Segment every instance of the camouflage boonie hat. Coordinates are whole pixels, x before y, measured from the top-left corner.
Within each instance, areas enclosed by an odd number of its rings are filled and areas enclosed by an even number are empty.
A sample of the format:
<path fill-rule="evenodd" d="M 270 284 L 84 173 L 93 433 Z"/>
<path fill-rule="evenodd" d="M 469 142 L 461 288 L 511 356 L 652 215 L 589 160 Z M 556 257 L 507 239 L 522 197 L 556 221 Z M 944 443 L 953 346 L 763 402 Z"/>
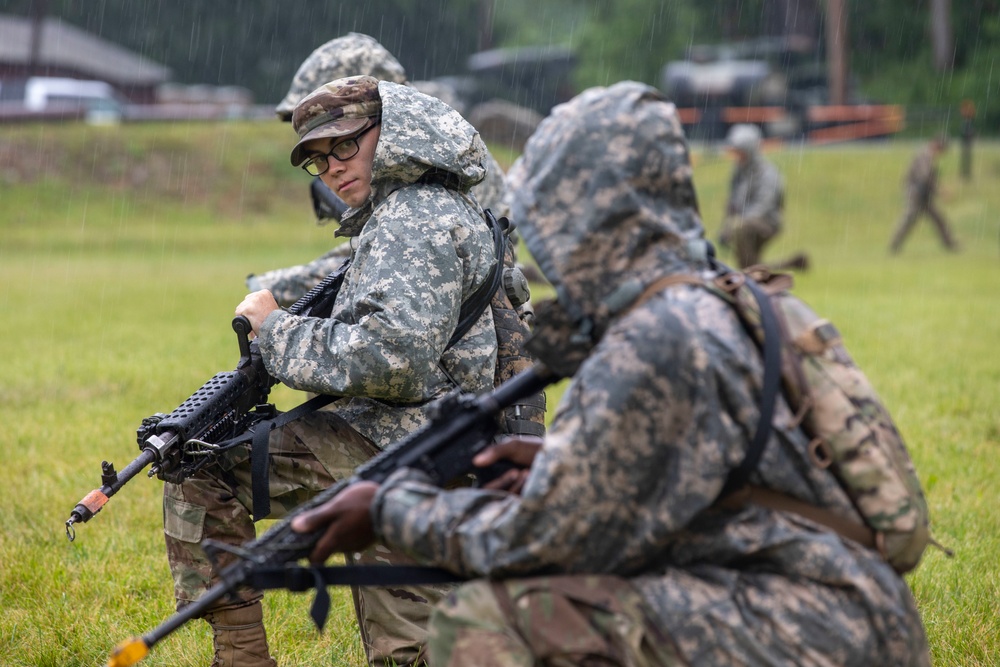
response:
<path fill-rule="evenodd" d="M 300 66 L 285 97 L 274 110 L 282 121 L 290 121 L 295 107 L 301 99 L 324 83 L 354 75 L 369 75 L 381 80 L 404 84 L 407 79 L 404 67 L 378 41 L 367 35 L 352 32 L 331 40 L 318 47 Z"/>
<path fill-rule="evenodd" d="M 305 142 L 321 138 L 346 136 L 367 126 L 370 118 L 377 117 L 381 114 L 381 100 L 378 88 L 378 80 L 370 76 L 355 76 L 341 79 L 324 84 L 302 99 L 293 111 L 292 124 L 300 139 L 291 152 L 290 160 L 293 166 L 299 166 L 306 158 L 302 147 Z"/>

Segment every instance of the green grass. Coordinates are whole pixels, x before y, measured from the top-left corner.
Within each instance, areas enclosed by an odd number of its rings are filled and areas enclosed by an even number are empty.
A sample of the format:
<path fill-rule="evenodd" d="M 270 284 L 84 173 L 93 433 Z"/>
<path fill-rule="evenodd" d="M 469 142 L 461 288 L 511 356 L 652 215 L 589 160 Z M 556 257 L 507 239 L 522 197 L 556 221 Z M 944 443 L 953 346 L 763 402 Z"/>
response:
<path fill-rule="evenodd" d="M 122 466 L 138 454 L 134 433 L 143 416 L 172 409 L 214 372 L 233 369 L 239 353 L 229 324 L 248 273 L 310 260 L 330 246 L 333 230 L 313 225 L 305 178 L 286 165 L 291 130 L 283 124 L 125 126 L 117 129 L 77 126 L 0 128 L 0 306 L 4 327 L 0 373 L 0 475 L 4 511 L 0 515 L 0 663 L 17 667 L 102 665 L 110 649 L 124 638 L 150 630 L 172 613 L 172 588 L 163 551 L 159 481 L 137 478 L 92 521 L 78 527 L 76 543 L 67 542 L 62 525 L 76 501 L 98 484 L 101 459 Z M 818 150 L 786 148 L 774 154 L 788 181 L 787 229 L 768 257 L 807 248 L 816 268 L 798 277 L 797 292 L 839 325 L 853 354 L 876 384 L 908 441 L 931 503 L 934 535 L 958 554 L 951 560 L 932 550 L 909 580 L 926 621 L 936 665 L 997 665 L 1000 652 L 1000 622 L 995 612 L 1000 555 L 997 448 L 1000 444 L 1000 301 L 999 145 L 977 146 L 975 180 L 968 185 L 957 180 L 957 150 L 945 157 L 942 177 L 947 193 L 942 203 L 965 250 L 956 256 L 941 251 L 927 226 L 919 226 L 900 256 L 888 258 L 885 248 L 902 205 L 900 180 L 916 145 L 888 143 Z M 273 649 L 285 664 L 362 664 L 348 592 L 333 588 L 335 609 L 325 633 L 318 637 L 307 616 L 310 595 L 270 593 L 265 608 Z M 196 621 L 162 642 L 142 664 L 182 666 L 208 664 L 211 642 L 206 624 Z M 711 235 L 717 230 L 730 166 L 721 156 L 698 152 L 695 163 L 700 202 Z M 295 392 L 279 387 L 273 397 L 285 409 L 300 401 Z"/>

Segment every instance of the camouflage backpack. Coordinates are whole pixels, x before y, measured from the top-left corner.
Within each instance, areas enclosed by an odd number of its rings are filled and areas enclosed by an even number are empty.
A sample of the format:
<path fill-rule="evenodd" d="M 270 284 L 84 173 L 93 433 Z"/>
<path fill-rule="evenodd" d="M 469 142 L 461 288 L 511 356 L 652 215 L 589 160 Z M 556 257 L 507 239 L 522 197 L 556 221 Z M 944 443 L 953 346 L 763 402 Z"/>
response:
<path fill-rule="evenodd" d="M 808 305 L 790 293 L 791 277 L 754 266 L 746 274 L 733 271 L 723 274 L 707 287 L 731 303 L 767 355 L 765 336 L 769 318 L 780 342 L 774 354 L 780 357 L 780 382 L 783 393 L 801 428 L 810 437 L 809 456 L 814 465 L 831 471 L 849 496 L 867 526 L 825 510 L 763 488 L 738 484 L 745 500 L 777 509 L 796 512 L 825 525 L 850 538 L 877 550 L 896 571 L 902 574 L 915 568 L 928 544 L 937 544 L 930 535 L 927 505 L 918 478 L 903 439 L 869 381 L 849 355 L 835 326 L 815 313 Z M 748 454 L 747 473 L 759 459 L 761 448 Z M 770 314 L 762 312 L 761 304 L 770 304 Z M 769 413 L 762 404 L 762 420 Z"/>

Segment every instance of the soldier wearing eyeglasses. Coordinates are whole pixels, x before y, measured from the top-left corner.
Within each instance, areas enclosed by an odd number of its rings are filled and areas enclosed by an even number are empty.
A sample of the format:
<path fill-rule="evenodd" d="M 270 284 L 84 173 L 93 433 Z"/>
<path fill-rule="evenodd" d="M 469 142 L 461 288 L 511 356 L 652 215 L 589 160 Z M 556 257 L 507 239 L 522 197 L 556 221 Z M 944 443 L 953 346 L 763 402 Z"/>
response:
<path fill-rule="evenodd" d="M 411 86 L 404 68 L 386 48 L 371 36 L 352 32 L 328 41 L 316 48 L 303 62 L 296 73 L 285 97 L 276 107 L 275 112 L 280 121 L 290 122 L 295 108 L 301 99 L 324 83 L 354 75 L 370 75 L 377 79 Z M 246 285 L 252 290 L 269 289 L 280 305 L 286 306 L 291 304 L 338 267 L 350 253 L 350 244 L 341 244 L 334 247 L 323 255 L 305 264 L 268 270 L 248 276 Z M 488 152 L 486 160 L 487 175 L 471 189 L 482 207 L 490 209 L 498 218 L 509 214 L 502 200 L 506 191 L 505 176 L 502 168 Z M 310 190 L 319 225 L 338 223 L 346 204 L 330 194 L 326 187 L 314 180 Z M 530 302 L 517 307 L 521 317 L 531 319 Z M 438 97 L 454 108 L 458 109 L 451 96 L 442 97 L 436 92 L 427 93 Z M 426 82 L 416 89 L 426 92 Z"/>
<path fill-rule="evenodd" d="M 269 373 L 294 389 L 337 396 L 330 408 L 315 412 L 271 432 L 269 443 L 270 518 L 277 518 L 351 472 L 382 448 L 424 425 L 426 404 L 457 387 L 477 394 L 493 386 L 498 343 L 489 307 L 457 342 L 450 343 L 463 303 L 485 283 L 496 261 L 493 237 L 471 187 L 484 179 L 486 148 L 475 129 L 443 102 L 401 85 L 361 75 L 326 83 L 298 102 L 291 121 L 300 139 L 291 152 L 291 163 L 318 177 L 350 206 L 336 234 L 352 238 L 353 259 L 329 318 L 298 317 L 282 310 L 267 289 L 250 293 L 235 310 L 250 320 Z M 214 580 L 214 571 L 199 544 L 205 537 L 237 546 L 255 538 L 249 449 L 229 451 L 220 466 L 210 466 L 180 484 L 165 484 L 164 515 L 167 549 L 179 607 L 197 598 Z M 447 589 L 430 586 L 366 587 L 353 592 L 367 658 L 371 665 L 422 663 L 428 611 Z M 215 632 L 216 665 L 274 666 L 266 640 L 259 591 L 243 589 L 238 600 L 225 600 L 205 616 Z M 376 546 L 350 558 L 367 563 L 402 563 L 400 554 Z M 233 558 L 223 553 L 221 567 Z"/>

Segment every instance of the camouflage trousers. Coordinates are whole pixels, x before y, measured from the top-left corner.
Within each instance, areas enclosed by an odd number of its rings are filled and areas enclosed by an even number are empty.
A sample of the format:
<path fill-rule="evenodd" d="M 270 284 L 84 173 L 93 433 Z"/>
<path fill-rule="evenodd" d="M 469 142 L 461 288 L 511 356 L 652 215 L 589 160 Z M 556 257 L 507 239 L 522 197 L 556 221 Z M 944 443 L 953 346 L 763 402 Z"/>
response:
<path fill-rule="evenodd" d="M 906 238 L 911 231 L 922 214 L 926 214 L 930 218 L 943 246 L 951 251 L 958 248 L 948 223 L 932 200 L 924 201 L 916 197 L 910 197 L 907 203 L 907 208 L 897 225 L 890 244 L 890 251 L 896 254 L 900 250 Z"/>
<path fill-rule="evenodd" d="M 724 245 L 732 246 L 740 270 L 760 263 L 764 246 L 778 233 L 778 229 L 768 222 L 758 219 L 747 219 L 736 216 L 730 216 L 724 222 L 720 237 Z"/>
<path fill-rule="evenodd" d="M 930 666 L 928 646 L 918 612 L 904 581 L 880 562 L 880 584 L 867 580 L 866 590 L 806 581 L 766 572 L 756 573 L 709 567 L 697 574 L 678 569 L 661 576 L 629 580 L 607 575 L 542 577 L 499 581 L 478 580 L 460 586 L 440 602 L 429 620 L 428 661 L 435 667 L 534 667 L 539 664 L 548 667 L 674 667 L 680 665 L 704 667 L 752 667 L 862 665 Z M 859 562 L 858 574 L 869 569 L 870 563 Z"/>
<path fill-rule="evenodd" d="M 197 598 L 218 579 L 199 542 L 207 538 L 238 546 L 255 538 L 255 529 L 249 513 L 252 501 L 249 447 L 242 447 L 227 454 L 221 465 L 208 467 L 182 483 L 164 485 L 164 526 L 168 559 L 175 583 L 175 594 L 179 607 Z M 266 518 L 277 519 L 340 479 L 349 477 L 355 468 L 378 452 L 377 448 L 334 413 L 319 410 L 271 433 L 269 466 L 271 514 Z M 426 623 L 433 605 L 448 592 L 450 586 L 413 586 L 397 588 L 371 586 L 352 589 L 361 637 L 370 665 L 408 665 L 422 660 L 426 638 Z M 413 561 L 378 544 L 364 552 L 347 556 L 348 562 L 363 564 L 409 564 Z M 239 591 L 240 604 L 261 599 L 263 593 L 249 589 Z M 220 569 L 233 561 L 233 556 L 223 553 L 218 560 Z M 225 601 L 219 607 L 232 606 L 233 601 Z"/>
<path fill-rule="evenodd" d="M 532 578 L 494 582 L 479 580 L 462 585 L 437 606 L 430 620 L 429 662 L 436 667 L 533 667 L 538 664 L 550 667 L 592 667 L 617 665 L 631 667 L 668 667 L 685 664 L 678 655 L 669 637 L 662 632 L 638 592 L 625 580 L 617 577 L 593 575 Z"/>

